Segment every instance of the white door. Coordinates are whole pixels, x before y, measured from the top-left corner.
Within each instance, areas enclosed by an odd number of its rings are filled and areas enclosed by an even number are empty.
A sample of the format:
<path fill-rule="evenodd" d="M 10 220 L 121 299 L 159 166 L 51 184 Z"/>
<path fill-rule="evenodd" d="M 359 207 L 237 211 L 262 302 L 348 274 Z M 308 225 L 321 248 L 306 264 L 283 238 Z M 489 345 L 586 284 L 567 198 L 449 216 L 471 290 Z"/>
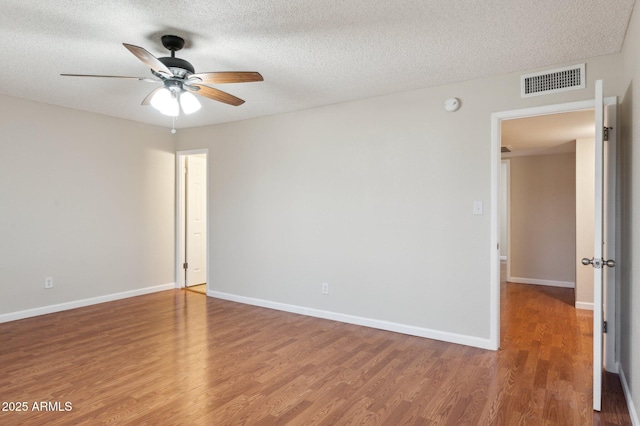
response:
<path fill-rule="evenodd" d="M 612 241 L 613 230 L 607 232 L 607 222 L 612 223 L 605 220 L 605 208 L 612 203 L 610 199 L 605 204 L 605 196 L 614 196 L 607 184 L 607 177 L 611 176 L 612 170 L 607 170 L 607 163 L 614 164 L 615 158 L 605 156 L 605 143 L 604 139 L 605 119 L 605 113 L 602 81 L 598 79 L 596 83 L 595 98 L 595 203 L 594 220 L 594 253 L 592 259 L 583 259 L 583 263 L 592 265 L 594 269 L 594 304 L 593 327 L 593 409 L 599 412 L 601 408 L 603 357 L 603 343 L 604 305 L 603 290 L 606 286 L 606 276 L 608 275 L 604 269 L 615 266 L 615 262 L 605 256 L 614 254 L 614 246 Z"/>
<path fill-rule="evenodd" d="M 603 171 L 604 175 L 603 188 L 604 205 L 603 220 L 603 236 L 604 240 L 603 251 L 603 258 L 607 260 L 616 260 L 616 241 L 615 237 L 616 221 L 616 146 L 617 140 L 616 129 L 612 126 L 616 121 L 616 101 L 608 102 L 605 98 L 604 121 L 605 128 L 609 129 L 608 140 L 604 140 L 604 156 Z M 603 336 L 603 342 L 604 350 L 603 359 L 605 370 L 611 372 L 618 373 L 615 353 L 616 319 L 616 283 L 614 267 L 604 267 L 603 272 L 603 319 L 607 324 L 607 331 Z M 607 264 L 614 266 L 615 261 Z"/>
<path fill-rule="evenodd" d="M 186 252 L 185 257 L 187 266 L 186 273 L 185 286 L 191 286 L 206 283 L 206 165 L 206 155 L 193 155 L 186 158 L 186 217 L 185 244 Z"/>

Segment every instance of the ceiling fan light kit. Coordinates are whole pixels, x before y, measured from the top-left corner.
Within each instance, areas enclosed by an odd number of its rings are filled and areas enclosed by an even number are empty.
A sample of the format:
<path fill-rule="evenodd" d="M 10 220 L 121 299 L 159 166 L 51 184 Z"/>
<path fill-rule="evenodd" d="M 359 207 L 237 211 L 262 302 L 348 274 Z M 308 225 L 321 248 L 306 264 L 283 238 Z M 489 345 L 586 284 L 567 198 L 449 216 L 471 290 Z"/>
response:
<path fill-rule="evenodd" d="M 180 94 L 180 104 L 185 114 L 190 114 L 198 111 L 201 107 L 201 105 L 197 98 L 190 92 L 184 92 Z"/>
<path fill-rule="evenodd" d="M 158 58 L 143 48 L 129 44 L 123 43 L 124 47 L 150 68 L 152 73 L 158 80 L 138 77 L 73 74 L 60 74 L 63 76 L 135 79 L 144 81 L 161 82 L 163 86 L 154 90 L 142 101 L 141 105 L 150 105 L 165 115 L 178 118 L 181 109 L 186 114 L 194 113 L 202 107 L 195 94 L 234 106 L 240 106 L 245 101 L 228 93 L 208 86 L 214 84 L 241 83 L 247 82 L 264 81 L 259 72 L 240 72 L 236 71 L 196 73 L 192 64 L 183 59 L 175 57 L 175 52 L 181 50 L 185 44 L 184 38 L 173 35 L 164 35 L 161 39 L 164 47 L 171 51 L 171 56 Z"/>
<path fill-rule="evenodd" d="M 150 105 L 163 114 L 169 116 L 175 117 L 179 115 L 179 108 L 177 96 L 176 92 L 173 92 L 166 88 L 161 88 L 160 90 L 156 91 L 150 101 Z"/>

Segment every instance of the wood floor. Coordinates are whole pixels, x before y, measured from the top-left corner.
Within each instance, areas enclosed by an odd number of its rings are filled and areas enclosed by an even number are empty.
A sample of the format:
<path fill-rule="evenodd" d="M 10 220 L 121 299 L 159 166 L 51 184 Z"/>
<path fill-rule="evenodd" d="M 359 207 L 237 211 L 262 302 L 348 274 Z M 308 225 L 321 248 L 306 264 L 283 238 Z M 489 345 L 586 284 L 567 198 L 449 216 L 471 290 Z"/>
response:
<path fill-rule="evenodd" d="M 186 290 L 191 291 L 198 292 L 196 293 L 206 294 L 206 284 L 198 284 L 200 285 L 191 286 L 186 288 Z"/>
<path fill-rule="evenodd" d="M 227 302 L 188 291 L 173 290 L 0 325 L 0 398 L 6 411 L 0 411 L 1 425 L 125 424 L 140 425 L 394 425 L 618 425 L 631 424 L 617 375 L 606 375 L 602 413 L 594 413 L 591 408 L 591 314 L 572 308 L 572 290 L 510 284 L 503 286 L 502 348 L 495 352 Z M 18 406 L 24 401 L 28 411 L 16 412 Z"/>

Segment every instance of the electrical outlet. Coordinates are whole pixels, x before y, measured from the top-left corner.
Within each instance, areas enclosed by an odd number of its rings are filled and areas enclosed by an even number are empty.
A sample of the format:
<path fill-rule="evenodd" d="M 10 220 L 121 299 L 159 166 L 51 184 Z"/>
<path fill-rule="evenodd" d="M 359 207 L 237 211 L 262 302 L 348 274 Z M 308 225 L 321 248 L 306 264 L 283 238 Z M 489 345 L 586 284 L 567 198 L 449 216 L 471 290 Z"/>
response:
<path fill-rule="evenodd" d="M 329 294 L 329 284 L 325 282 L 326 283 L 322 283 L 322 294 L 326 294 L 325 295 Z"/>
<path fill-rule="evenodd" d="M 44 288 L 46 289 L 50 289 L 54 287 L 53 278 L 54 277 L 46 277 L 45 280 Z"/>

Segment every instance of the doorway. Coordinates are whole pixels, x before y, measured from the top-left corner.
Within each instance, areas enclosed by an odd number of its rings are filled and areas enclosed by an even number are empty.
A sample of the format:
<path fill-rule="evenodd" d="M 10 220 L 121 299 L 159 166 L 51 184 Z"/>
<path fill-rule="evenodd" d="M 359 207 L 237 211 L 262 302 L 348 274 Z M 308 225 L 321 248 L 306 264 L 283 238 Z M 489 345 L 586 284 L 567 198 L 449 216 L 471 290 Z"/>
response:
<path fill-rule="evenodd" d="M 501 112 L 492 114 L 492 129 L 491 186 L 491 278 L 491 326 L 490 339 L 493 348 L 498 349 L 500 345 L 500 248 L 500 188 L 501 156 L 500 152 L 501 142 L 501 129 L 503 121 L 521 118 L 541 116 L 550 116 L 554 114 L 590 110 L 595 108 L 595 100 L 583 101 Z M 616 318 L 615 299 L 616 289 L 615 274 L 612 270 L 608 270 L 608 283 L 604 291 L 605 297 L 604 306 L 611 324 L 609 328 L 609 334 L 605 336 L 604 348 L 605 356 L 605 367 L 607 371 L 616 372 L 615 340 L 617 331 L 615 327 Z M 609 153 L 608 164 L 612 165 L 609 183 L 609 196 L 606 201 L 607 211 L 613 213 L 607 219 L 609 229 L 615 229 L 615 128 L 610 132 Z M 615 108 L 617 98 L 605 98 L 610 123 L 616 123 Z M 615 248 L 615 235 L 612 233 L 606 237 L 610 249 Z"/>
<path fill-rule="evenodd" d="M 176 153 L 176 287 L 181 288 L 186 288 L 206 294 L 209 287 L 209 266 L 208 211 L 208 150 L 202 150 L 180 151 Z"/>
<path fill-rule="evenodd" d="M 501 260 L 506 262 L 507 282 L 569 288 L 575 300 L 571 304 L 577 308 L 593 310 L 593 269 L 584 268 L 577 257 L 593 252 L 594 161 L 595 113 L 590 109 L 586 110 L 504 120 L 501 124 L 501 176 L 500 249 Z"/>

